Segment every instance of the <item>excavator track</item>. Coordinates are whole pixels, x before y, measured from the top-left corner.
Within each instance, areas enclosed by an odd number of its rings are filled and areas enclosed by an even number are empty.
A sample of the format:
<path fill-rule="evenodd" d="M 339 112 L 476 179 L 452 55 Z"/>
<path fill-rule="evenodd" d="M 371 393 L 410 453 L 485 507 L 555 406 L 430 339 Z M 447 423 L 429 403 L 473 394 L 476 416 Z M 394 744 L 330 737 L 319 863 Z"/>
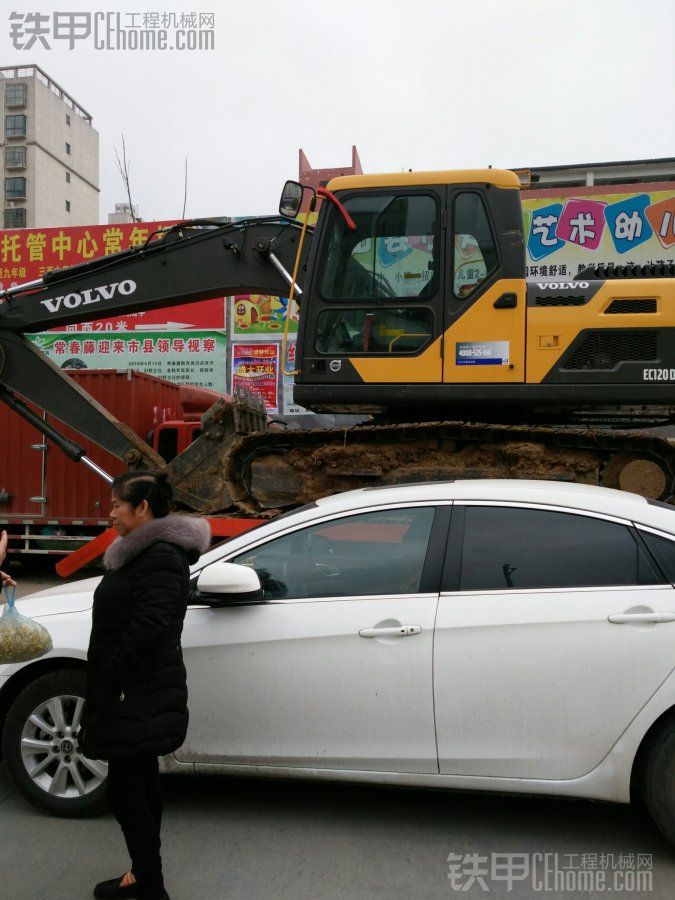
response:
<path fill-rule="evenodd" d="M 330 494 L 366 486 L 470 478 L 528 478 L 566 481 L 605 486 L 635 492 L 652 499 L 675 502 L 675 441 L 643 433 L 447 421 L 415 424 L 384 424 L 360 425 L 346 429 L 250 433 L 237 438 L 230 446 L 224 461 L 224 478 L 238 515 L 273 516 L 288 508 L 305 504 Z"/>

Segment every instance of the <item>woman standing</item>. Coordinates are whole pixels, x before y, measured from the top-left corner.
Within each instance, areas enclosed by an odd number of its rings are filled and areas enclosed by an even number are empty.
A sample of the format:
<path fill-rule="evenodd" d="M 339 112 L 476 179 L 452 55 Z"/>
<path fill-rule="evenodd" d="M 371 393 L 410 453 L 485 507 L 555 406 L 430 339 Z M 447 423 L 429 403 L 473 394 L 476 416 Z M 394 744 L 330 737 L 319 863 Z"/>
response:
<path fill-rule="evenodd" d="M 138 898 L 142 900 L 168 900 L 163 881 L 160 848 L 162 806 L 157 757 L 175 751 L 185 740 L 188 722 L 186 677 L 180 641 L 189 592 L 189 567 L 210 545 L 210 530 L 207 521 L 184 515 L 169 515 L 171 489 L 163 476 L 145 472 L 128 472 L 113 480 L 111 521 L 119 536 L 105 553 L 104 563 L 107 570 L 94 595 L 92 631 L 89 644 L 87 696 L 80 741 L 82 752 L 90 758 L 108 760 L 107 801 L 122 830 L 131 860 L 131 868 L 125 875 L 96 885 L 95 898 Z"/>

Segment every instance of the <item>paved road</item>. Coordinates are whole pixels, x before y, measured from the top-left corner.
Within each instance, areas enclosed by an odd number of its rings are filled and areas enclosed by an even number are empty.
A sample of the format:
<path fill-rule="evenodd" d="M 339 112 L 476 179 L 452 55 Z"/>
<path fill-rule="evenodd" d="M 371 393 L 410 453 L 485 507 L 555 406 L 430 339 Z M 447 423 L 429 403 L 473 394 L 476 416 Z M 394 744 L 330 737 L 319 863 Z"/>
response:
<path fill-rule="evenodd" d="M 253 900 L 330 900 L 380 898 L 512 897 L 516 899 L 542 896 L 558 898 L 600 897 L 603 891 L 538 891 L 530 876 L 507 893 L 506 882 L 484 878 L 487 892 L 477 880 L 468 891 L 453 891 L 448 876 L 448 854 L 488 856 L 492 853 L 558 853 L 560 870 L 566 865 L 581 866 L 581 854 L 613 855 L 608 877 L 618 868 L 620 855 L 652 854 L 652 891 L 613 891 L 614 896 L 670 900 L 675 894 L 675 854 L 644 817 L 626 807 L 590 803 L 421 791 L 210 777 L 164 776 L 167 805 L 163 835 L 166 877 L 172 900 Z M 125 851 L 115 822 L 108 814 L 89 821 L 48 818 L 28 805 L 12 790 L 0 766 L 0 867 L 3 897 L 20 900 L 85 900 L 95 881 L 121 873 L 126 867 Z M 458 888 L 468 882 L 468 874 L 459 878 Z"/>
<path fill-rule="evenodd" d="M 571 898 L 613 896 L 670 900 L 675 894 L 675 853 L 642 813 L 625 807 L 592 803 L 291 782 L 164 776 L 167 808 L 163 832 L 166 876 L 172 900 L 332 900 L 378 898 L 409 900 L 456 897 Z M 14 792 L 0 764 L 0 897 L 16 900 L 85 900 L 95 882 L 122 872 L 128 864 L 117 825 L 108 814 L 92 820 L 52 819 L 31 808 Z M 511 893 L 505 881 L 481 874 L 497 854 L 557 854 L 558 879 L 566 878 L 570 890 L 556 890 L 555 857 L 537 858 L 537 875 L 514 881 Z M 617 890 L 636 876 L 637 853 L 651 855 L 652 890 Z M 20 594 L 57 582 L 47 570 L 35 569 L 21 573 Z M 606 890 L 588 890 L 590 876 L 596 888 L 601 887 L 593 861 L 605 871 Z M 457 865 L 456 891 L 448 878 L 448 854 Z M 513 856 L 511 873 L 517 876 L 522 860 Z M 471 854 L 478 877 L 470 886 Z M 542 876 L 548 866 L 549 891 Z"/>

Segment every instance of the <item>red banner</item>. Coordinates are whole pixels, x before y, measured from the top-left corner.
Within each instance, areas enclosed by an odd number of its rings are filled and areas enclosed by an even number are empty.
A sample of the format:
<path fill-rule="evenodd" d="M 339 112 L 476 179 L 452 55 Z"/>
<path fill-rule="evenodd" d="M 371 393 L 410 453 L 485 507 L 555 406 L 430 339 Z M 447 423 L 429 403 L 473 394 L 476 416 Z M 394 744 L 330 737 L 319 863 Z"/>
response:
<path fill-rule="evenodd" d="M 68 267 L 135 247 L 142 246 L 154 232 L 163 227 L 174 225 L 175 221 L 163 221 L 53 228 L 40 228 L 0 231 L 0 289 L 39 278 L 49 271 Z M 215 299 L 130 314 L 125 316 L 98 320 L 85 326 L 68 326 L 68 331 L 184 330 L 193 329 L 225 330 L 226 308 L 224 298 Z"/>

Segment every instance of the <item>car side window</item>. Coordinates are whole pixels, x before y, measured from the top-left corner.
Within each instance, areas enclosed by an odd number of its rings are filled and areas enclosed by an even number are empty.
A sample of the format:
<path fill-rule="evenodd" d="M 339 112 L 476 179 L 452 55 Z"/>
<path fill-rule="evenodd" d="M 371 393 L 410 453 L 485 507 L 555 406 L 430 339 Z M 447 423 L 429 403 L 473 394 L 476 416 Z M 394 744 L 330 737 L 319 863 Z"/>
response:
<path fill-rule="evenodd" d="M 466 506 L 460 581 L 460 590 L 490 590 L 564 588 L 633 585 L 663 583 L 663 578 L 656 572 L 629 526 L 581 515 L 528 508 Z"/>
<path fill-rule="evenodd" d="M 236 556 L 231 562 L 252 567 L 259 575 L 266 599 L 296 599 L 366 595 L 418 593 L 435 511 L 429 507 L 369 512 L 320 523 L 273 540 Z"/>
<path fill-rule="evenodd" d="M 640 534 L 667 578 L 671 583 L 675 583 L 675 539 L 669 539 L 647 532 L 640 530 Z"/>

